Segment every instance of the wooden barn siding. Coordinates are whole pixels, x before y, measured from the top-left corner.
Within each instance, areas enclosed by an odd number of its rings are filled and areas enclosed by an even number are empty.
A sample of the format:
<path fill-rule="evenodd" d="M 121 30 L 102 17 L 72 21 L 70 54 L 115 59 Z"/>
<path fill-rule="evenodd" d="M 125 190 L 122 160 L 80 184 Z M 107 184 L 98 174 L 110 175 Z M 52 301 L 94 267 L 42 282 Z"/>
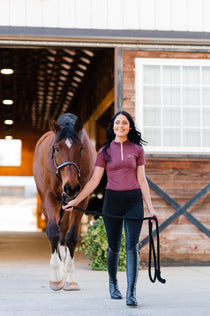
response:
<path fill-rule="evenodd" d="M 210 182 L 210 159 L 204 158 L 146 158 L 146 176 L 150 179 L 178 203 L 182 206 Z M 162 262 L 182 262 L 191 263 L 210 262 L 210 245 L 209 238 L 195 226 L 182 214 L 176 220 L 160 233 L 161 251 L 161 258 Z M 135 57 L 150 58 L 179 58 L 210 59 L 210 54 L 206 53 L 190 53 L 157 52 L 135 51 L 123 51 L 123 109 L 129 111 L 135 119 Z M 210 230 L 210 193 L 208 193 L 187 210 L 187 211 Z M 163 222 L 177 211 L 152 190 L 150 189 L 153 204 L 159 215 L 159 225 Z M 148 260 L 148 245 L 141 248 L 141 261 L 144 262 Z M 146 222 L 142 228 L 141 241 L 147 235 L 148 231 Z M 145 214 L 147 214 L 146 207 Z"/>

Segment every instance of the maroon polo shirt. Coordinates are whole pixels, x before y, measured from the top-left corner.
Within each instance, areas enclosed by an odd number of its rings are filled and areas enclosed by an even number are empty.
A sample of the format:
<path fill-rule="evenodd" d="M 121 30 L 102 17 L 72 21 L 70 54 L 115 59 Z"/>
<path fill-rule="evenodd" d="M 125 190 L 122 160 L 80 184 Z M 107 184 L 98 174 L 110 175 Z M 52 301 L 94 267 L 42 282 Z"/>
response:
<path fill-rule="evenodd" d="M 96 161 L 95 166 L 106 168 L 107 176 L 107 184 L 106 189 L 118 191 L 124 191 L 138 189 L 140 188 L 139 184 L 137 180 L 137 166 L 145 165 L 145 159 L 144 152 L 143 148 L 139 145 L 132 143 L 128 140 L 122 143 L 113 141 L 107 149 L 108 154 L 111 156 L 111 160 L 107 160 L 102 151 L 103 147 L 99 150 Z"/>

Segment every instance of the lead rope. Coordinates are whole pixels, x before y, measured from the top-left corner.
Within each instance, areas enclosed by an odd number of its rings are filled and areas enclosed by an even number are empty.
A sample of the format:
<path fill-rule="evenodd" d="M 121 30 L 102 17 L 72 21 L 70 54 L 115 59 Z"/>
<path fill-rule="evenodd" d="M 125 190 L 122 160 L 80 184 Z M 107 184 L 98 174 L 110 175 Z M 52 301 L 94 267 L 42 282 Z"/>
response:
<path fill-rule="evenodd" d="M 158 221 L 156 217 L 146 217 L 142 219 L 129 217 L 104 214 L 94 211 L 90 211 L 77 207 L 73 207 L 73 208 L 81 211 L 87 215 L 100 216 L 105 216 L 110 218 L 119 219 L 123 219 L 141 221 L 148 220 L 149 230 L 149 260 L 148 269 L 149 277 L 152 283 L 153 283 L 157 280 L 162 283 L 166 283 L 166 280 L 161 277 L 160 264 L 160 247 L 159 234 L 159 230 Z M 156 243 L 157 251 L 157 256 L 156 254 L 154 242 L 152 228 L 152 224 L 153 226 L 152 220 L 155 220 L 156 225 L 157 245 Z M 153 253 L 154 271 L 154 275 L 152 278 L 152 255 Z"/>
<path fill-rule="evenodd" d="M 159 230 L 158 221 L 156 217 L 151 217 L 148 222 L 149 228 L 149 260 L 148 269 L 149 277 L 152 283 L 154 283 L 157 278 L 159 282 L 164 283 L 167 281 L 161 277 L 160 264 L 160 247 L 159 234 Z M 157 245 L 156 246 L 157 250 L 157 254 L 156 256 L 154 241 L 153 237 L 152 226 L 153 224 L 152 219 L 155 220 L 156 226 Z M 152 255 L 153 253 L 154 271 L 154 275 L 152 278 Z"/>

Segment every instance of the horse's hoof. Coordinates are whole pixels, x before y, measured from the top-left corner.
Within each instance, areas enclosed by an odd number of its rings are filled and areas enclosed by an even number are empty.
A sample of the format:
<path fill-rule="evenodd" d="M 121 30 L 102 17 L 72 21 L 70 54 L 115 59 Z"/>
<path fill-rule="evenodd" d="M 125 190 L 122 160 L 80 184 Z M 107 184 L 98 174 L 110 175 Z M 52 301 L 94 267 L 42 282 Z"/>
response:
<path fill-rule="evenodd" d="M 77 282 L 66 282 L 63 288 L 63 290 L 70 291 L 78 291 L 80 290 L 79 286 Z"/>
<path fill-rule="evenodd" d="M 50 288 L 54 291 L 58 291 L 62 289 L 63 289 L 65 283 L 65 279 L 62 280 L 58 282 L 56 282 L 50 281 Z"/>

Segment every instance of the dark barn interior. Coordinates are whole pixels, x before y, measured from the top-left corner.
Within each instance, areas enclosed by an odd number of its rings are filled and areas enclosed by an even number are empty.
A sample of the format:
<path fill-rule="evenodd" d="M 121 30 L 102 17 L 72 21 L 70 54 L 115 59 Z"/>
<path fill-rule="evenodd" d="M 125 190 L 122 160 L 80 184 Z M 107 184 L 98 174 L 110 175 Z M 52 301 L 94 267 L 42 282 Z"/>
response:
<path fill-rule="evenodd" d="M 59 116 L 67 112 L 70 112 L 80 116 L 87 127 L 91 139 L 95 144 L 97 149 L 104 143 L 106 127 L 114 111 L 114 49 L 66 48 L 53 47 L 45 48 L 41 47 L 37 48 L 15 47 L 2 47 L 0 50 L 0 139 L 19 139 L 22 141 L 21 160 L 21 166 L 0 165 L 0 176 L 33 176 L 32 167 L 34 150 L 36 143 L 42 134 L 49 130 L 48 120 L 51 118 L 57 120 Z M 41 212 L 38 201 L 37 214 L 37 227 L 44 228 L 44 222 L 41 218 Z M 11 74 L 5 74 L 5 69 L 10 69 Z M 20 188 L 14 188 L 16 192 Z M 11 155 L 10 151 L 6 154 Z"/>
<path fill-rule="evenodd" d="M 91 138 L 95 143 L 97 149 L 104 141 L 106 127 L 114 111 L 114 49 L 80 48 L 68 48 L 52 47 L 46 48 L 40 47 L 36 48 L 18 47 L 1 47 L 0 53 L 0 139 L 4 139 L 7 136 L 14 139 L 21 139 L 22 143 L 22 161 L 20 167 L 4 166 L 0 166 L 0 175 L 5 176 L 32 176 L 32 162 L 35 145 L 40 136 L 49 129 L 48 122 L 49 118 L 57 119 L 63 113 L 70 112 L 80 116 L 85 124 L 88 126 Z M 13 74 L 4 74 L 2 69 L 12 69 Z"/>
<path fill-rule="evenodd" d="M 0 48 L 0 69 L 9 68 L 13 69 L 14 73 L 9 75 L 0 74 L 0 100 L 1 104 L 0 111 L 1 122 L 0 129 L 0 138 L 10 135 L 14 138 L 20 138 L 25 132 L 30 133 L 41 134 L 48 129 L 48 119 L 51 118 L 57 119 L 60 115 L 66 112 L 71 112 L 81 116 L 84 122 L 86 122 L 114 85 L 114 54 L 112 49 L 67 48 Z M 12 100 L 13 104 L 3 104 L 4 100 Z M 12 120 L 14 124 L 4 124 L 5 120 Z M 100 120 L 100 124 L 104 124 L 104 120 Z"/>

